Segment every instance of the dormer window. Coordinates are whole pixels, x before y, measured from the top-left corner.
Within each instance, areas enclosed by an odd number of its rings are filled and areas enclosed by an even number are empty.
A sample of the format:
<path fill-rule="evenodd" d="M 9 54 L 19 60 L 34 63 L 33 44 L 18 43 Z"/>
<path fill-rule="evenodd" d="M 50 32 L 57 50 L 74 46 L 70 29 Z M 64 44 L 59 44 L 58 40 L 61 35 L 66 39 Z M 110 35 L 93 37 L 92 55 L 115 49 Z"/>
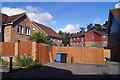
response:
<path fill-rule="evenodd" d="M 25 30 L 26 34 L 26 35 L 30 35 L 30 28 L 28 27 L 27 26 Z"/>
<path fill-rule="evenodd" d="M 19 34 L 23 34 L 23 27 L 22 26 L 18 26 L 17 31 Z"/>

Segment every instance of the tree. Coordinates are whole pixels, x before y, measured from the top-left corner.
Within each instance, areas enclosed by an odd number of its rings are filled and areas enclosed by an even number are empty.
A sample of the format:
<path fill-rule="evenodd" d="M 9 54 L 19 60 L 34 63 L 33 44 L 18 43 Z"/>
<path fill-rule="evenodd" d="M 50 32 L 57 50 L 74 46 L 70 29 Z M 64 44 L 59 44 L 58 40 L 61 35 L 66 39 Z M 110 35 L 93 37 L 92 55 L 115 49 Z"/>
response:
<path fill-rule="evenodd" d="M 85 32 L 85 28 L 83 27 L 81 27 L 79 32 L 81 32 L 79 33 Z"/>
<path fill-rule="evenodd" d="M 99 24 L 95 24 L 94 27 L 96 31 L 102 31 L 102 26 Z"/>
<path fill-rule="evenodd" d="M 70 45 L 70 40 L 71 34 L 69 33 L 64 32 L 60 31 L 57 33 L 63 37 L 62 44 L 64 44 L 64 46 Z"/>
<path fill-rule="evenodd" d="M 87 25 L 87 29 L 88 31 L 93 30 L 93 26 L 94 28 L 93 23 L 89 23 L 91 24 Z"/>
<path fill-rule="evenodd" d="M 44 35 L 44 34 L 40 32 L 37 32 L 35 33 L 29 37 L 30 42 L 31 41 L 35 41 L 39 43 L 43 43 L 51 45 L 50 44 L 52 43 L 52 39 L 51 41 L 50 37 Z"/>
<path fill-rule="evenodd" d="M 107 25 L 108 21 L 106 21 L 102 26 L 102 30 L 105 31 L 107 30 Z"/>

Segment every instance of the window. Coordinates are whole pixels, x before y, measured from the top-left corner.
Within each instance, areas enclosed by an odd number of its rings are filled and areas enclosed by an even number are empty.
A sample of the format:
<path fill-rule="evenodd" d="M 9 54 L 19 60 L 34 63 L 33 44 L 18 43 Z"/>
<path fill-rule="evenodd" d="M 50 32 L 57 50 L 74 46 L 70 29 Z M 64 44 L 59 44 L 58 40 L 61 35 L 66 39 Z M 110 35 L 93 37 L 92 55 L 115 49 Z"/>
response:
<path fill-rule="evenodd" d="M 92 44 L 95 44 L 95 42 L 92 42 Z"/>
<path fill-rule="evenodd" d="M 79 37 L 76 38 L 79 39 Z"/>
<path fill-rule="evenodd" d="M 76 43 L 79 44 L 79 42 Z"/>
<path fill-rule="evenodd" d="M 18 26 L 17 31 L 19 34 L 23 34 L 23 27 L 22 26 Z"/>
<path fill-rule="evenodd" d="M 107 37 L 105 36 L 104 34 L 103 38 Z"/>
<path fill-rule="evenodd" d="M 1 30 L 2 26 L 0 23 L 0 34 L 2 31 L 1 32 L 2 28 Z"/>
<path fill-rule="evenodd" d="M 26 30 L 26 35 L 30 35 L 30 28 L 28 27 L 26 27 L 25 32 Z"/>
<path fill-rule="evenodd" d="M 84 38 L 82 38 L 81 40 L 83 43 L 84 39 Z"/>
<path fill-rule="evenodd" d="M 59 40 L 58 41 L 59 43 Z"/>
<path fill-rule="evenodd" d="M 84 44 L 81 45 L 84 46 Z"/>
<path fill-rule="evenodd" d="M 53 41 L 56 41 L 56 39 L 53 39 Z"/>
<path fill-rule="evenodd" d="M 94 39 L 94 36 L 91 37 Z"/>
<path fill-rule="evenodd" d="M 76 40 L 76 38 L 73 39 Z"/>

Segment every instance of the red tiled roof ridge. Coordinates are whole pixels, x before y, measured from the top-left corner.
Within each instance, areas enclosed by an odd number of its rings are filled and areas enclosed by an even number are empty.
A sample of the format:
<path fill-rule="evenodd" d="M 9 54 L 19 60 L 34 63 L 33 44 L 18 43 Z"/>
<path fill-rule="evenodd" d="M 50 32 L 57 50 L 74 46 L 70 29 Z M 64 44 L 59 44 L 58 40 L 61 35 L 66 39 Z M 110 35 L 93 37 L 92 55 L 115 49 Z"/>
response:
<path fill-rule="evenodd" d="M 52 37 L 61 38 L 62 40 L 62 37 L 58 34 L 51 28 L 37 22 L 33 21 L 33 23 L 35 23 L 39 28 L 40 26 L 40 30 L 41 28 L 47 35 Z"/>

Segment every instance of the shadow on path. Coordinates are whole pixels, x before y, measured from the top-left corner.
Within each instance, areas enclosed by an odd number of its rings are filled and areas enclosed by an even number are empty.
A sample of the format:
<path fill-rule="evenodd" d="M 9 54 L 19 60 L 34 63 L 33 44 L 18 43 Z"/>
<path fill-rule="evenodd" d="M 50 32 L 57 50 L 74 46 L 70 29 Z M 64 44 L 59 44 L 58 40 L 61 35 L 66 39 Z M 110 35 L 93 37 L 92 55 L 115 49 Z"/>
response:
<path fill-rule="evenodd" d="M 8 78 L 14 79 L 17 80 L 15 79 L 20 80 L 22 78 L 32 79 L 33 78 L 39 79 L 40 78 L 74 78 L 85 79 L 89 79 L 89 78 L 93 80 L 96 79 L 100 79 L 98 80 L 103 79 L 108 79 L 109 77 L 109 80 L 114 80 L 112 79 L 119 80 L 117 78 L 119 77 L 117 76 L 106 76 L 108 75 L 102 76 L 100 76 L 96 75 L 98 76 L 93 75 L 95 76 L 85 75 L 78 75 L 72 74 L 72 72 L 68 70 L 60 69 L 52 67 L 46 66 L 42 66 L 42 67 L 29 70 L 24 70 L 24 71 L 23 73 L 22 69 L 19 69 L 15 70 L 11 73 L 4 73 L 3 75 L 3 79 Z M 11 76 L 13 77 L 8 76 L 10 77 L 4 76 L 9 74 L 15 74 Z"/>

